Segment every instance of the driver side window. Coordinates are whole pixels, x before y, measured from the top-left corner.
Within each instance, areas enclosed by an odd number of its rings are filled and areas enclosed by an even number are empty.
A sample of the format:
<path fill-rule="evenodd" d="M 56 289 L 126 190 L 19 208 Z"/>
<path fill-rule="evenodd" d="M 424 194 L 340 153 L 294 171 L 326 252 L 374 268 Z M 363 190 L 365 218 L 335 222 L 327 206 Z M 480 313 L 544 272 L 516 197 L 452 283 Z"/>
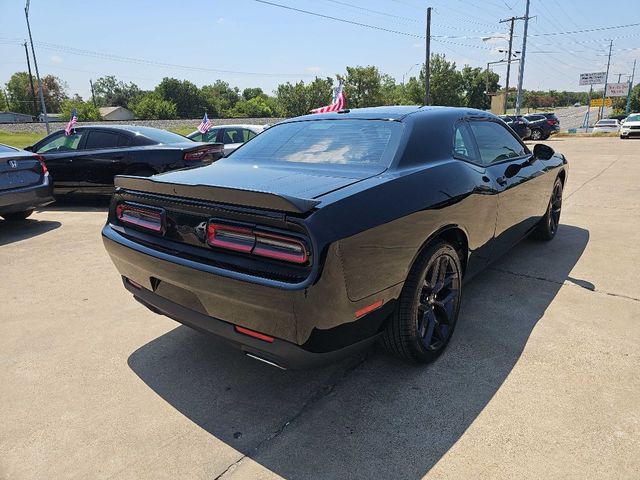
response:
<path fill-rule="evenodd" d="M 530 152 L 510 133 L 504 125 L 491 121 L 471 121 L 470 126 L 476 140 L 480 156 L 480 163 L 485 166 L 513 158 L 521 157 Z"/>
<path fill-rule="evenodd" d="M 36 153 L 74 151 L 78 149 L 81 139 L 83 134 L 81 132 L 66 136 L 62 132 L 39 147 Z"/>

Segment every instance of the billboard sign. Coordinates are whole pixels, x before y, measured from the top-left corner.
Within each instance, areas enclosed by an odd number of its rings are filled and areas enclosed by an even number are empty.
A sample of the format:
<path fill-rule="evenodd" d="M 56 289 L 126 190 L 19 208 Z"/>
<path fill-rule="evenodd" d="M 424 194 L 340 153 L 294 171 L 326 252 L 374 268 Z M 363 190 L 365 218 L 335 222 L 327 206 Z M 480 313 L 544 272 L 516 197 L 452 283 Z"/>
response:
<path fill-rule="evenodd" d="M 591 102 L 591 107 L 602 107 L 603 103 L 601 98 L 597 98 L 599 99 L 592 99 Z M 612 102 L 611 98 L 607 97 L 604 102 L 605 107 L 610 107 L 612 106 Z"/>
<path fill-rule="evenodd" d="M 593 73 L 586 73 L 580 74 L 579 85 L 581 86 L 585 85 L 589 85 L 606 84 L 606 76 L 607 76 L 606 72 L 597 72 Z"/>
<path fill-rule="evenodd" d="M 629 92 L 629 84 L 626 82 L 622 83 L 615 83 L 607 84 L 606 95 L 610 97 L 626 97 Z"/>

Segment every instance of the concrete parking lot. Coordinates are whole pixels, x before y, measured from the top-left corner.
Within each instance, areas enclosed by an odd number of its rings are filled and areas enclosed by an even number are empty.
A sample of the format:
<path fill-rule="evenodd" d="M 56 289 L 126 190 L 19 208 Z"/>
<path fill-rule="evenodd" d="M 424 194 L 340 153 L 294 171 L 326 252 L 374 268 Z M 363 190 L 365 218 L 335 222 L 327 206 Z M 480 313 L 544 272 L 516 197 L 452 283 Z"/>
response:
<path fill-rule="evenodd" d="M 408 365 L 376 349 L 319 370 L 301 372 L 281 371 L 251 360 L 197 332 L 145 310 L 126 293 L 103 248 L 99 233 L 105 219 L 105 202 L 67 201 L 39 211 L 23 226 L 0 221 L 0 363 L 0 477 L 9 479 L 274 478 L 432 479 L 451 478 L 638 479 L 640 469 L 640 141 L 622 141 L 616 138 L 558 138 L 546 142 L 569 158 L 571 167 L 559 232 L 553 243 L 524 242 L 466 286 L 458 328 L 448 351 L 435 363 L 426 367 Z"/>

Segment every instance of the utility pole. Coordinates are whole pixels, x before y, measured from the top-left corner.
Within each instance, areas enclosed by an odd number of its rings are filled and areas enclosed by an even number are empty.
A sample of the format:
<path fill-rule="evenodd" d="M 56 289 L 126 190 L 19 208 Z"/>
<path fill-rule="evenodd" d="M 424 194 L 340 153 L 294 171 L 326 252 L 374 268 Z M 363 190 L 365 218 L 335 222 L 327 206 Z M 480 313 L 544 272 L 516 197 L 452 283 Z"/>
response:
<path fill-rule="evenodd" d="M 601 107 L 599 111 L 599 119 L 602 119 L 604 116 L 605 101 L 606 93 L 608 82 L 608 77 L 609 73 L 611 56 L 612 52 L 612 46 L 613 42 L 611 39 L 610 44 L 606 74 L 605 81 L 602 98 L 602 103 Z"/>
<path fill-rule="evenodd" d="M 95 108 L 96 107 L 97 109 L 97 106 L 95 98 L 94 89 L 92 81 L 92 79 L 90 79 L 90 85 L 92 97 L 92 100 Z"/>
<path fill-rule="evenodd" d="M 530 5 L 530 0 L 527 0 L 526 5 L 526 9 L 524 19 L 523 44 L 522 48 L 522 52 L 520 60 L 519 70 L 518 87 L 516 99 L 516 115 L 519 115 L 521 107 L 523 81 L 525 64 L 526 46 L 527 37 L 528 29 L 529 15 Z"/>
<path fill-rule="evenodd" d="M 629 88 L 626 105 L 626 115 L 629 115 L 630 111 L 630 107 L 631 91 L 633 87 L 634 78 L 635 76 L 636 60 L 634 60 L 633 70 L 631 78 L 629 84 Z"/>
<path fill-rule="evenodd" d="M 32 96 L 33 104 L 33 108 L 32 110 L 33 116 L 37 116 L 37 103 L 33 81 L 33 78 L 31 70 L 29 57 L 27 45 L 26 40 L 23 45 L 24 45 L 27 62 L 29 78 Z"/>
<path fill-rule="evenodd" d="M 500 23 L 510 22 L 509 44 L 508 51 L 507 67 L 505 92 L 505 99 L 503 113 L 506 114 L 508 105 L 509 88 L 510 70 L 511 66 L 512 50 L 513 37 L 514 25 L 516 17 L 512 17 L 506 20 L 501 20 Z"/>
<path fill-rule="evenodd" d="M 26 5 L 24 10 L 27 24 L 34 64 L 37 79 L 42 110 L 43 115 L 47 133 L 48 135 L 50 132 L 50 127 L 45 104 L 43 91 L 42 84 L 39 74 L 35 52 L 30 28 L 29 17 L 29 8 L 30 0 L 27 0 Z"/>
<path fill-rule="evenodd" d="M 431 15 L 432 7 L 428 7 L 427 10 L 426 35 L 426 50 L 425 73 L 425 95 L 424 104 L 429 106 L 430 102 L 430 54 L 431 26 Z"/>

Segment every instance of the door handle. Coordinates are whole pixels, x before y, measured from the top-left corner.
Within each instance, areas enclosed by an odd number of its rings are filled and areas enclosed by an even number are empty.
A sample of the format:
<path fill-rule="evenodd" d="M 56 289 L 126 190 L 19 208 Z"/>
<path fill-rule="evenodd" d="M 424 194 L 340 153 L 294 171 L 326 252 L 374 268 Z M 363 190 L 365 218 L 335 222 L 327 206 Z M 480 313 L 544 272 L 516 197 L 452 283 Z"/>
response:
<path fill-rule="evenodd" d="M 501 186 L 505 186 L 507 184 L 507 180 L 505 176 L 501 176 L 496 179 L 497 183 Z"/>

